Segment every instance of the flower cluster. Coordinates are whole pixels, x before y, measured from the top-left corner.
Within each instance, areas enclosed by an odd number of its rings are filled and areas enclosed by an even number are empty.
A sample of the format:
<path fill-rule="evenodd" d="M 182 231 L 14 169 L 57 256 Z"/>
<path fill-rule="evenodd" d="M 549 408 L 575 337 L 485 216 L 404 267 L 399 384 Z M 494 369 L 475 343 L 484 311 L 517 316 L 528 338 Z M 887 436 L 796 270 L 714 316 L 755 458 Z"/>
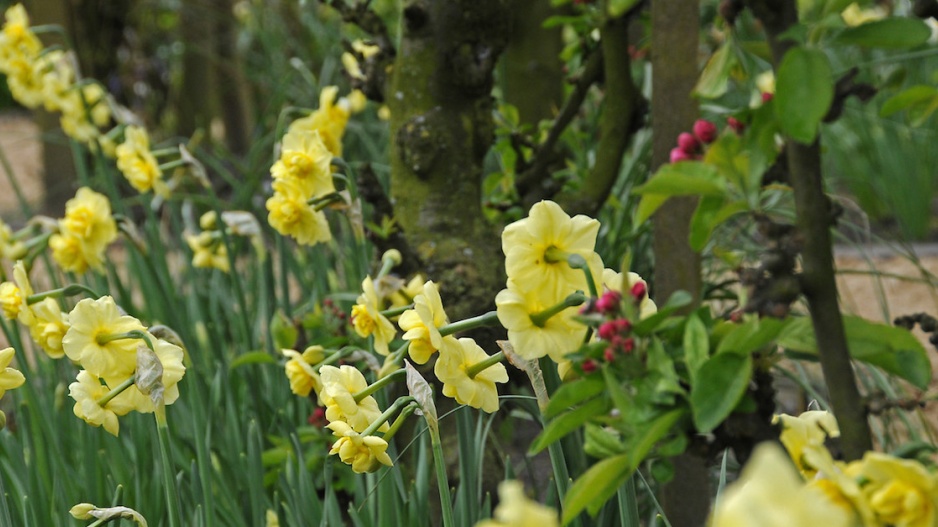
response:
<path fill-rule="evenodd" d="M 29 108 L 43 107 L 47 111 L 61 113 L 60 121 L 63 131 L 70 137 L 82 143 L 91 144 L 103 138 L 100 129 L 108 125 L 113 116 L 106 93 L 99 84 L 80 80 L 74 55 L 58 49 L 44 49 L 42 43 L 30 26 L 28 15 L 20 3 L 8 8 L 5 14 L 5 22 L 0 33 L 0 73 L 6 75 L 11 94 L 21 104 Z"/>
<path fill-rule="evenodd" d="M 124 142 L 117 146 L 116 150 L 117 164 L 118 168 L 134 189 L 141 193 L 145 193 L 152 190 L 157 194 L 164 197 L 169 195 L 169 188 L 163 180 L 163 173 L 155 157 L 150 148 L 150 141 L 147 131 L 143 128 L 136 126 L 129 126 L 124 129 Z"/>
<path fill-rule="evenodd" d="M 684 132 L 678 135 L 677 142 L 677 146 L 670 151 L 670 163 L 676 163 L 681 161 L 701 159 L 703 146 L 712 143 L 716 140 L 718 133 L 716 126 L 710 121 L 702 119 L 698 119 L 693 126 L 693 133 Z"/>
<path fill-rule="evenodd" d="M 824 445 L 825 438 L 840 435 L 835 418 L 826 412 L 815 411 L 805 413 L 798 417 L 783 415 L 777 418 L 784 428 L 780 439 L 788 452 L 788 457 L 774 444 L 759 445 L 743 472 L 740 480 L 728 489 L 715 510 L 712 526 L 717 527 L 742 527 L 772 525 L 812 525 L 882 527 L 888 526 L 925 527 L 934 525 L 938 519 L 938 476 L 916 460 L 902 459 L 876 452 L 867 452 L 861 460 L 846 463 L 835 461 Z"/>
<path fill-rule="evenodd" d="M 16 351 L 12 347 L 8 347 L 0 351 L 0 398 L 2 398 L 6 391 L 20 387 L 24 384 L 25 378 L 21 372 L 10 366 Z M 6 421 L 6 415 L 0 410 L 0 428 L 4 428 Z"/>
<path fill-rule="evenodd" d="M 106 197 L 86 187 L 81 187 L 74 198 L 66 203 L 65 217 L 58 221 L 58 232 L 52 235 L 49 241 L 53 257 L 64 271 L 82 273 L 89 268 L 99 271 L 103 270 L 105 250 L 117 237 L 117 227 L 111 211 L 110 203 Z"/>

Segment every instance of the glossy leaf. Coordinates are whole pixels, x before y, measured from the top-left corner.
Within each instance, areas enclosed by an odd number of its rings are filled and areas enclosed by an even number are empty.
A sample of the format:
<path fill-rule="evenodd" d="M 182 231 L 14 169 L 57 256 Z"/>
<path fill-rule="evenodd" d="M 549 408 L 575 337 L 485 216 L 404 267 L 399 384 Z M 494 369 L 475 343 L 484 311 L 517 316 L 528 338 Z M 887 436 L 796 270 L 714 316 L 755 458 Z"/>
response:
<path fill-rule="evenodd" d="M 709 359 L 709 336 L 705 325 L 695 313 L 688 317 L 685 327 L 683 339 L 683 345 L 685 361 L 692 385 L 696 382 L 696 377 L 700 367 Z"/>
<path fill-rule="evenodd" d="M 716 354 L 702 365 L 698 372 L 696 381 L 692 387 L 690 399 L 695 424 L 699 433 L 708 433 L 718 426 L 732 411 L 739 402 L 749 383 L 752 372 L 752 356 L 733 353 Z"/>
<path fill-rule="evenodd" d="M 716 168 L 712 165 L 697 161 L 683 161 L 676 163 L 670 163 L 662 166 L 655 175 L 651 177 L 647 183 L 632 191 L 637 194 L 657 194 L 669 196 L 708 195 L 718 196 L 726 193 L 726 184 Z"/>
<path fill-rule="evenodd" d="M 774 102 L 775 114 L 783 132 L 795 140 L 805 144 L 813 143 L 818 133 L 819 125 L 831 106 L 834 89 L 833 77 L 828 59 L 824 53 L 818 50 L 799 47 L 794 47 L 785 54 L 778 69 Z"/>
<path fill-rule="evenodd" d="M 874 48 L 899 49 L 914 47 L 921 45 L 927 42 L 931 35 L 931 31 L 926 23 L 918 19 L 899 17 L 891 17 L 867 23 L 861 25 L 845 29 L 834 39 L 834 43 L 845 45 L 855 45 Z"/>
<path fill-rule="evenodd" d="M 791 320 L 782 320 L 770 317 L 760 318 L 754 317 L 738 325 L 722 339 L 715 353 L 733 352 L 739 354 L 748 354 L 764 347 L 776 339 L 785 327 Z"/>
<path fill-rule="evenodd" d="M 574 406 L 594 397 L 605 391 L 606 384 L 603 379 L 596 376 L 589 376 L 578 380 L 561 385 L 552 396 L 545 413 L 545 417 L 551 418 L 563 412 L 568 410 Z"/>
<path fill-rule="evenodd" d="M 609 400 L 604 397 L 597 397 L 580 406 L 551 420 L 530 446 L 528 454 L 536 454 L 564 436 L 578 428 L 597 415 L 607 412 L 610 406 Z"/>
<path fill-rule="evenodd" d="M 604 460 L 594 465 L 575 481 L 568 490 L 564 502 L 562 524 L 566 525 L 579 515 L 583 510 L 588 508 L 597 510 L 615 493 L 618 488 L 634 471 L 628 454 L 622 454 Z"/>
<path fill-rule="evenodd" d="M 711 99 L 720 97 L 726 93 L 731 71 L 738 62 L 732 48 L 732 40 L 727 40 L 710 58 L 704 68 L 693 92 L 697 96 L 704 98 Z"/>

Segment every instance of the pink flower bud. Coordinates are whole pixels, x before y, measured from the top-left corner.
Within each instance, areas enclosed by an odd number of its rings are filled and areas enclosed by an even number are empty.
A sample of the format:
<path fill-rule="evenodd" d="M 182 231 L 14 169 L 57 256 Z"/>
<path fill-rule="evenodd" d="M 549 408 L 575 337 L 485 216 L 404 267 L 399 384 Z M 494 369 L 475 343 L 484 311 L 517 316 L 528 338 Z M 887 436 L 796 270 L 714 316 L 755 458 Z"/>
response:
<path fill-rule="evenodd" d="M 733 117 L 727 117 L 727 124 L 734 132 L 738 134 L 742 134 L 746 126 L 737 119 Z"/>
<path fill-rule="evenodd" d="M 693 135 L 703 143 L 708 144 L 713 142 L 717 136 L 717 128 L 712 122 L 702 119 L 698 119 L 693 126 Z"/>
<path fill-rule="evenodd" d="M 622 344 L 622 349 L 627 353 L 629 353 L 633 351 L 635 346 L 635 342 L 633 338 L 629 337 L 624 340 Z"/>
<path fill-rule="evenodd" d="M 691 159 L 691 155 L 686 152 L 678 147 L 674 147 L 670 152 L 670 162 L 675 163 Z"/>
<path fill-rule="evenodd" d="M 618 329 L 616 325 L 615 321 L 607 321 L 600 325 L 598 331 L 599 337 L 603 340 L 609 341 L 613 339 L 618 333 Z"/>
<path fill-rule="evenodd" d="M 588 374 L 593 372 L 597 369 L 597 365 L 595 361 L 591 359 L 586 359 L 581 366 L 583 372 Z"/>
<path fill-rule="evenodd" d="M 630 321 L 626 319 L 622 318 L 623 319 L 617 319 L 614 321 L 617 331 L 620 333 L 628 332 L 631 329 L 632 325 Z"/>
<path fill-rule="evenodd" d="M 613 362 L 615 359 L 615 350 L 610 346 L 605 349 L 604 354 L 604 359 L 608 362 Z"/>
<path fill-rule="evenodd" d="M 630 291 L 630 293 L 635 300 L 639 302 L 645 298 L 647 291 L 647 287 L 644 282 L 640 281 L 633 285 Z"/>
<path fill-rule="evenodd" d="M 610 314 L 618 311 L 621 301 L 621 294 L 616 291 L 606 291 L 596 302 L 596 310 L 603 314 Z"/>
<path fill-rule="evenodd" d="M 774 94 L 766 92 L 762 92 L 761 97 L 762 103 L 766 103 L 770 101 L 774 98 Z"/>
<path fill-rule="evenodd" d="M 692 134 L 685 132 L 678 135 L 677 142 L 678 148 L 688 154 L 694 154 L 699 149 L 700 145 L 697 139 Z"/>

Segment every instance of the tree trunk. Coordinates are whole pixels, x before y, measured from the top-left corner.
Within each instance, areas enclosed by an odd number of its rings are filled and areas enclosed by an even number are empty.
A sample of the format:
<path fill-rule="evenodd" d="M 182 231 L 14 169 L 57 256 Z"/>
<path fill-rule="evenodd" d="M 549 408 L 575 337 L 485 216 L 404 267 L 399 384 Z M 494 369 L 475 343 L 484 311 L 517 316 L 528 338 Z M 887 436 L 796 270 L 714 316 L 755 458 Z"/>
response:
<path fill-rule="evenodd" d="M 481 206 L 482 161 L 493 140 L 492 100 L 493 68 L 507 40 L 508 20 L 505 1 L 499 0 L 407 0 L 403 6 L 403 34 L 387 97 L 391 113 L 391 194 L 395 208 L 395 216 L 409 244 L 422 259 L 429 278 L 440 282 L 450 318 L 456 319 L 477 314 L 492 307 L 495 293 L 503 286 L 503 258 L 495 231 L 484 219 Z"/>
<path fill-rule="evenodd" d="M 563 46 L 561 25 L 548 29 L 542 27 L 545 20 L 559 12 L 544 0 L 513 0 L 511 4 L 511 34 L 500 69 L 501 84 L 503 88 L 504 100 L 518 109 L 521 122 L 536 126 L 542 120 L 554 118 L 563 101 L 564 65 L 559 56 Z"/>
<path fill-rule="evenodd" d="M 679 133 L 690 130 L 698 114 L 698 103 L 690 96 L 698 76 L 699 4 L 684 0 L 654 0 L 652 4 L 652 64 L 653 84 L 652 103 L 653 143 L 653 170 L 670 161 L 669 155 Z M 661 303 L 677 290 L 686 290 L 694 296 L 694 306 L 699 303 L 701 290 L 700 257 L 688 246 L 689 226 L 696 203 L 696 198 L 671 198 L 654 216 L 654 245 L 655 263 L 654 296 Z M 693 452 L 687 452 L 673 459 L 676 477 L 662 489 L 662 500 L 668 520 L 676 527 L 690 527 L 704 525 L 708 513 L 711 495 L 706 458 Z"/>
<path fill-rule="evenodd" d="M 250 87 L 244 74 L 242 60 L 237 48 L 237 27 L 233 13 L 233 0 L 215 0 L 217 16 L 215 27 L 216 40 L 215 45 L 217 59 L 215 70 L 222 119 L 224 124 L 226 145 L 231 152 L 237 155 L 246 154 L 249 149 L 254 125 L 250 93 Z"/>

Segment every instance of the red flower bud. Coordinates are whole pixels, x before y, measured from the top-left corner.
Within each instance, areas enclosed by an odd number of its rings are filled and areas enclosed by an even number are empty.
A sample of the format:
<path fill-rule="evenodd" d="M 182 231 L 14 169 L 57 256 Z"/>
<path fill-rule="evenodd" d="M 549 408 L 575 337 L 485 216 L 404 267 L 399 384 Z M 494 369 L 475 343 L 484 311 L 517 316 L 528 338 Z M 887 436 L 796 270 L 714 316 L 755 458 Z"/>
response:
<path fill-rule="evenodd" d="M 674 147 L 670 152 L 670 163 L 675 163 L 692 159 L 691 155 L 686 152 L 678 147 Z"/>
<path fill-rule="evenodd" d="M 593 372 L 597 369 L 597 365 L 595 361 L 591 359 L 586 359 L 581 366 L 583 372 L 588 374 Z"/>
<path fill-rule="evenodd" d="M 621 294 L 616 291 L 606 291 L 596 302 L 596 308 L 600 313 L 605 314 L 613 313 L 618 311 L 621 303 Z"/>
<path fill-rule="evenodd" d="M 622 318 L 623 319 L 616 319 L 614 322 L 619 333 L 627 332 L 631 329 L 632 325 L 630 321 L 626 319 Z"/>
<path fill-rule="evenodd" d="M 633 351 L 635 346 L 635 342 L 633 338 L 630 337 L 625 339 L 622 343 L 622 348 L 625 352 L 629 353 Z"/>
<path fill-rule="evenodd" d="M 692 134 L 685 132 L 678 135 L 677 142 L 678 148 L 679 148 L 688 154 L 694 154 L 700 147 L 699 141 Z"/>
<path fill-rule="evenodd" d="M 765 92 L 761 94 L 761 97 L 762 103 L 766 103 L 770 101 L 774 98 L 774 94 L 766 92 Z"/>
<path fill-rule="evenodd" d="M 738 134 L 742 134 L 746 126 L 737 119 L 733 117 L 727 117 L 727 124 L 734 132 Z"/>
<path fill-rule="evenodd" d="M 639 302 L 644 299 L 647 293 L 647 287 L 645 282 L 641 281 L 634 284 L 631 288 L 630 293 L 635 300 Z"/>
<path fill-rule="evenodd" d="M 717 138 L 717 128 L 712 122 L 702 119 L 698 119 L 693 126 L 693 135 L 702 142 L 706 144 L 712 143 Z"/>
<path fill-rule="evenodd" d="M 313 412 L 308 419 L 308 424 L 315 426 L 323 426 L 325 422 L 325 409 L 321 407 L 316 407 Z"/>
<path fill-rule="evenodd" d="M 600 325 L 598 330 L 598 334 L 601 339 L 608 341 L 612 340 L 618 333 L 618 329 L 616 325 L 615 321 L 607 321 Z"/>
<path fill-rule="evenodd" d="M 604 354 L 604 359 L 608 362 L 613 362 L 615 359 L 615 350 L 610 346 L 605 349 Z"/>

